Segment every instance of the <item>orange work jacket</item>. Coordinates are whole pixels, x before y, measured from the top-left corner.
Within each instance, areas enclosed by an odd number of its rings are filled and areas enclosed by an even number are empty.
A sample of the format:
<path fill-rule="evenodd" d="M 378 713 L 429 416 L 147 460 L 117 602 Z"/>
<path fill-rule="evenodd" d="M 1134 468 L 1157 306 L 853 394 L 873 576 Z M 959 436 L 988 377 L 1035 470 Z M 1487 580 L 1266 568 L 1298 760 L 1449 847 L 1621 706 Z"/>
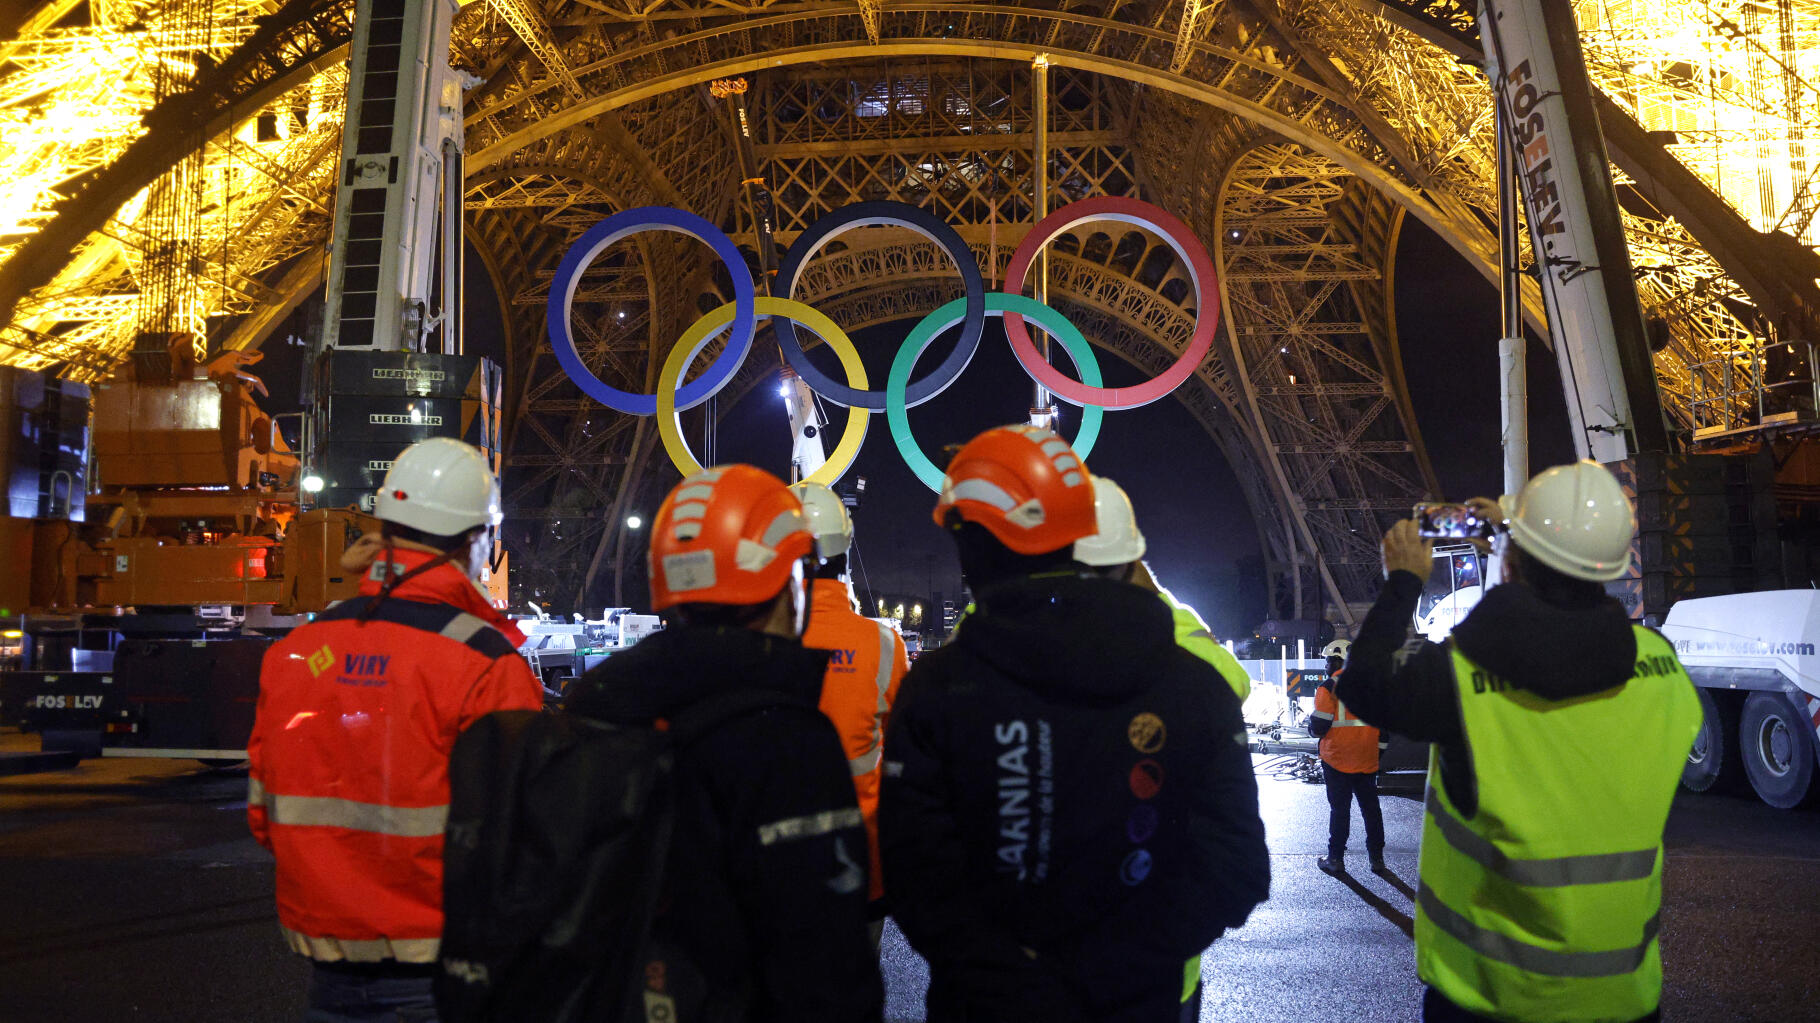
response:
<path fill-rule="evenodd" d="M 845 748 L 869 839 L 871 897 L 878 900 L 883 894 L 877 831 L 877 811 L 882 772 L 882 742 L 891 706 L 908 665 L 906 644 L 894 629 L 863 617 L 852 609 L 849 585 L 837 579 L 816 579 L 812 585 L 809 624 L 801 640 L 806 647 L 832 651 L 818 706 L 834 725 Z"/>
<path fill-rule="evenodd" d="M 248 815 L 252 833 L 275 855 L 278 916 L 289 947 L 316 960 L 434 962 L 441 930 L 442 844 L 449 799 L 447 761 L 459 732 L 491 710 L 541 708 L 543 689 L 517 650 L 519 630 L 489 606 L 471 579 L 446 563 L 398 586 L 365 621 L 359 620 L 379 586 L 374 568 L 358 596 L 333 607 L 270 648 L 264 657 L 256 720 L 248 745 L 250 764 Z M 391 560 L 407 571 L 430 559 L 427 553 L 397 550 Z"/>
<path fill-rule="evenodd" d="M 1375 773 L 1379 766 L 1379 752 L 1383 746 L 1378 729 L 1353 716 L 1337 698 L 1331 684 L 1317 688 L 1315 699 L 1315 717 L 1331 722 L 1329 730 L 1319 739 L 1320 758 L 1336 770 L 1347 773 Z"/>

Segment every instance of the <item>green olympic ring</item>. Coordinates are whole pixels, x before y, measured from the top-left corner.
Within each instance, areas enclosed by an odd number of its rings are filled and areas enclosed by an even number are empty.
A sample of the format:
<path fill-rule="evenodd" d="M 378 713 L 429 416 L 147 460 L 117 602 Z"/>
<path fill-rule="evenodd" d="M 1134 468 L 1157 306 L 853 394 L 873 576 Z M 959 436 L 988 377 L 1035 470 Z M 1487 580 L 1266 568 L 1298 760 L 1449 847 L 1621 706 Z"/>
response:
<path fill-rule="evenodd" d="M 916 361 L 938 335 L 965 320 L 967 299 L 961 298 L 942 306 L 919 321 L 901 345 L 895 357 L 886 382 L 884 402 L 889 429 L 903 460 L 926 486 L 939 494 L 944 473 L 921 451 L 908 422 L 906 391 Z M 1056 338 L 1074 361 L 1084 386 L 1099 387 L 1103 381 L 1093 348 L 1075 325 L 1060 312 L 1032 298 L 1001 292 L 989 292 L 984 295 L 986 314 L 1002 316 L 1007 312 L 1027 318 Z M 1084 462 L 1099 435 L 1105 409 L 1097 405 L 1084 406 L 1081 424 L 1071 447 Z"/>

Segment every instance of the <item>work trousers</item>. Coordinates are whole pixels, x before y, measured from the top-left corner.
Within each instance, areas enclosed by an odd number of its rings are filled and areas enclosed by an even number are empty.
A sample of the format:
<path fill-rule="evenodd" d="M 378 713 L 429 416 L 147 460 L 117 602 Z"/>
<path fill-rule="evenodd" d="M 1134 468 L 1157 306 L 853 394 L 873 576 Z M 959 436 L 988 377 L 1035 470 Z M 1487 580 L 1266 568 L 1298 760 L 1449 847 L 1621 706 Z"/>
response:
<path fill-rule="evenodd" d="M 1376 773 L 1342 773 L 1323 761 L 1322 768 L 1330 810 L 1329 858 L 1342 858 L 1350 835 L 1351 804 L 1356 796 L 1364 822 L 1368 855 L 1374 858 L 1381 857 L 1385 843 L 1384 825 L 1378 797 Z"/>
<path fill-rule="evenodd" d="M 389 961 L 385 963 L 315 963 L 309 986 L 308 1004 L 303 1023 L 438 1023 L 432 991 L 433 964 L 402 964 Z"/>

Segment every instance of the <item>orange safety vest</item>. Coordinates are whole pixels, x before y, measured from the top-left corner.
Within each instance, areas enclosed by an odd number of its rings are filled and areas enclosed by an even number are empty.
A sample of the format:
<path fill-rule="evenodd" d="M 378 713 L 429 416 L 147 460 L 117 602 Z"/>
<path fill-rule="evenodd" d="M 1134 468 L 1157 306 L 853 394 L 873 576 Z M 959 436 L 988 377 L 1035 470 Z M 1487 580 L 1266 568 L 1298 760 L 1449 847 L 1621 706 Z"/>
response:
<path fill-rule="evenodd" d="M 461 571 L 446 563 L 398 586 L 392 596 L 362 620 L 379 582 L 371 574 L 357 597 L 333 607 L 268 649 L 263 660 L 256 720 L 249 742 L 248 819 L 253 835 L 275 855 L 278 916 L 288 946 L 316 960 L 434 962 L 442 926 L 442 844 L 449 803 L 448 760 L 456 736 L 475 719 L 497 709 L 540 709 L 543 689 L 514 645 L 523 638 Z M 430 559 L 430 555 L 399 549 L 392 559 L 405 572 Z"/>
<path fill-rule="evenodd" d="M 1331 685 L 1323 685 L 1316 691 L 1314 716 L 1331 722 L 1329 730 L 1319 741 L 1320 758 L 1336 770 L 1348 773 L 1375 773 L 1379 766 L 1379 752 L 1386 744 L 1380 741 L 1379 730 L 1352 715 L 1337 698 Z"/>
<path fill-rule="evenodd" d="M 876 900 L 883 896 L 877 829 L 877 811 L 882 772 L 882 741 L 891 706 L 908 667 L 907 646 L 894 629 L 863 617 L 852 609 L 849 585 L 837 579 L 818 579 L 813 582 L 809 623 L 801 641 L 805 647 L 832 651 L 818 706 L 834 725 L 845 749 L 868 835 L 871 864 L 871 897 Z"/>

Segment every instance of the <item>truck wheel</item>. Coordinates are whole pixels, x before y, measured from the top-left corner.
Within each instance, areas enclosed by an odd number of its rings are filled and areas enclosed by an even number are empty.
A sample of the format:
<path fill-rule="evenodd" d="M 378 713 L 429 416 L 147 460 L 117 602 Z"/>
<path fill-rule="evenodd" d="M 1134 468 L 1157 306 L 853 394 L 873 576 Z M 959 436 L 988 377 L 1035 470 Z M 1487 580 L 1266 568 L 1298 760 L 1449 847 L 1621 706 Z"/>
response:
<path fill-rule="evenodd" d="M 1746 699 L 1740 723 L 1739 744 L 1747 776 L 1759 797 L 1771 806 L 1786 809 L 1799 805 L 1809 794 L 1815 767 L 1815 736 L 1813 726 L 1805 716 L 1797 713 L 1787 697 L 1780 693 L 1754 692 Z"/>
<path fill-rule="evenodd" d="M 1743 771 L 1737 742 L 1739 714 L 1738 700 L 1731 694 L 1715 695 L 1706 688 L 1696 689 L 1703 716 L 1702 725 L 1689 752 L 1682 776 L 1682 785 L 1691 791 L 1702 792 L 1730 787 L 1742 778 Z"/>

